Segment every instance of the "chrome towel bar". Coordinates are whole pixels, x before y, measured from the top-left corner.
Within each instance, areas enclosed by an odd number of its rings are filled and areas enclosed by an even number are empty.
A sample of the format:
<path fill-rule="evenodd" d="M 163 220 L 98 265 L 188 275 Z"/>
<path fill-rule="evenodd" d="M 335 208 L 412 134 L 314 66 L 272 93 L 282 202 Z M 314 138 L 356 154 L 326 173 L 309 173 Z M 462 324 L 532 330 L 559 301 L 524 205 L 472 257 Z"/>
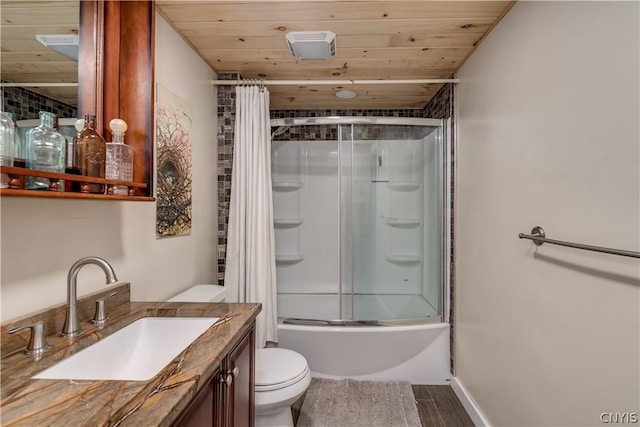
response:
<path fill-rule="evenodd" d="M 557 240 L 550 239 L 546 238 L 545 232 L 543 228 L 539 226 L 535 226 L 529 235 L 521 233 L 517 236 L 522 239 L 528 239 L 534 241 L 536 246 L 540 246 L 544 243 L 546 243 L 563 246 L 585 250 L 610 254 L 635 258 L 640 258 L 640 252 L 601 247 Z"/>

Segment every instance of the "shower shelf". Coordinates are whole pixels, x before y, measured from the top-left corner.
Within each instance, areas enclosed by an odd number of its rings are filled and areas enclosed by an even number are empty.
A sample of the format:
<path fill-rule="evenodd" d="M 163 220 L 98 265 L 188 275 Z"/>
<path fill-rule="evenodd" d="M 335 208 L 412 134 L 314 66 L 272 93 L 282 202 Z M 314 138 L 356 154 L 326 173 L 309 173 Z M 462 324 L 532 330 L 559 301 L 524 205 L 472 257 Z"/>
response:
<path fill-rule="evenodd" d="M 397 181 L 395 182 L 391 181 L 387 183 L 387 186 L 391 189 L 402 191 L 410 191 L 417 190 L 420 186 L 420 184 L 416 182 L 405 182 Z"/>
<path fill-rule="evenodd" d="M 302 182 L 273 182 L 272 184 L 272 188 L 277 191 L 293 191 L 302 188 L 303 184 Z"/>
<path fill-rule="evenodd" d="M 301 218 L 275 218 L 274 221 L 274 225 L 277 227 L 290 227 L 299 225 L 303 223 L 303 219 Z"/>
<path fill-rule="evenodd" d="M 301 261 L 304 259 L 303 255 L 297 254 L 281 255 L 277 255 L 276 253 L 275 260 L 276 258 L 276 263 L 293 263 Z"/>
<path fill-rule="evenodd" d="M 398 226 L 413 227 L 421 225 L 421 220 L 418 218 L 413 218 L 405 217 L 407 218 L 393 217 L 382 217 L 383 223 L 394 226 Z"/>
<path fill-rule="evenodd" d="M 389 254 L 385 257 L 387 261 L 400 264 L 416 264 L 420 263 L 421 259 L 422 259 L 420 255 L 414 254 Z"/>

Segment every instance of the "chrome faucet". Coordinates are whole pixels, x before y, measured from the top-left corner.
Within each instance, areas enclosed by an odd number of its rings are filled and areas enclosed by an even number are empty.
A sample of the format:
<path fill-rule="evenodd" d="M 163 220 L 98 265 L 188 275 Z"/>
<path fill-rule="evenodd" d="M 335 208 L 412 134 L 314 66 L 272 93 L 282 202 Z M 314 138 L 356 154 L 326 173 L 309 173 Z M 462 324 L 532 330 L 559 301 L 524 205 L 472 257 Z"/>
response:
<path fill-rule="evenodd" d="M 108 262 L 101 258 L 93 256 L 89 256 L 80 259 L 73 264 L 69 270 L 67 284 L 67 300 L 66 317 L 62 332 L 62 336 L 67 337 L 73 337 L 81 334 L 81 328 L 77 313 L 77 276 L 81 268 L 88 264 L 94 264 L 102 268 L 106 276 L 106 284 L 116 283 L 118 280 L 112 267 Z"/>

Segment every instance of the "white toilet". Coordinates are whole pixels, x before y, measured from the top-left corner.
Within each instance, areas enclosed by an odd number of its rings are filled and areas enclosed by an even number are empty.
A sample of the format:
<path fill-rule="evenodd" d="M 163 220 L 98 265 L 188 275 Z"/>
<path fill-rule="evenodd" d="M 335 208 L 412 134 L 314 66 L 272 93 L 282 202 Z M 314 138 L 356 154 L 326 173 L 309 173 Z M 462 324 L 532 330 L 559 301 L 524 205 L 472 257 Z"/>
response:
<path fill-rule="evenodd" d="M 256 350 L 255 370 L 255 427 L 294 427 L 290 406 L 298 400 L 305 392 L 311 382 L 311 374 L 306 359 L 301 355 L 291 350 L 280 348 L 265 348 Z M 225 295 L 224 286 L 205 284 L 193 286 L 193 287 L 169 299 L 168 302 L 217 302 L 224 301 Z"/>

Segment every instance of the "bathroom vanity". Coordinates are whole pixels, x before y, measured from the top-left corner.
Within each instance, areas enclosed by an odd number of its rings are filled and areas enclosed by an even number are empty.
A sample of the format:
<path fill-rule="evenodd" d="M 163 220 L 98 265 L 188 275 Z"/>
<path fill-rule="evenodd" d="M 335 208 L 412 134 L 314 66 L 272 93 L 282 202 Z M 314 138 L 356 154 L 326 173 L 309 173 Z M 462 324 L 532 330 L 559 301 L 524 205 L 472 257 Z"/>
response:
<path fill-rule="evenodd" d="M 80 299 L 78 309 L 83 332 L 79 337 L 67 338 L 60 336 L 64 319 L 65 304 L 3 324 L 1 330 L 2 342 L 0 406 L 2 425 L 60 425 L 125 426 L 129 425 L 160 426 L 253 426 L 254 399 L 254 337 L 255 319 L 262 307 L 258 304 L 155 302 L 130 302 L 129 284 L 120 284 Z M 199 336 L 157 374 L 147 381 L 32 379 L 34 375 L 113 334 L 143 317 L 218 317 L 218 321 Z M 29 340 L 29 329 L 10 335 L 6 331 L 13 326 L 31 323 L 44 320 L 45 336 L 51 347 L 39 356 L 27 355 L 23 352 Z M 104 325 L 97 325 L 90 322 L 96 300 L 115 292 L 119 293 L 106 300 L 109 319 Z"/>

